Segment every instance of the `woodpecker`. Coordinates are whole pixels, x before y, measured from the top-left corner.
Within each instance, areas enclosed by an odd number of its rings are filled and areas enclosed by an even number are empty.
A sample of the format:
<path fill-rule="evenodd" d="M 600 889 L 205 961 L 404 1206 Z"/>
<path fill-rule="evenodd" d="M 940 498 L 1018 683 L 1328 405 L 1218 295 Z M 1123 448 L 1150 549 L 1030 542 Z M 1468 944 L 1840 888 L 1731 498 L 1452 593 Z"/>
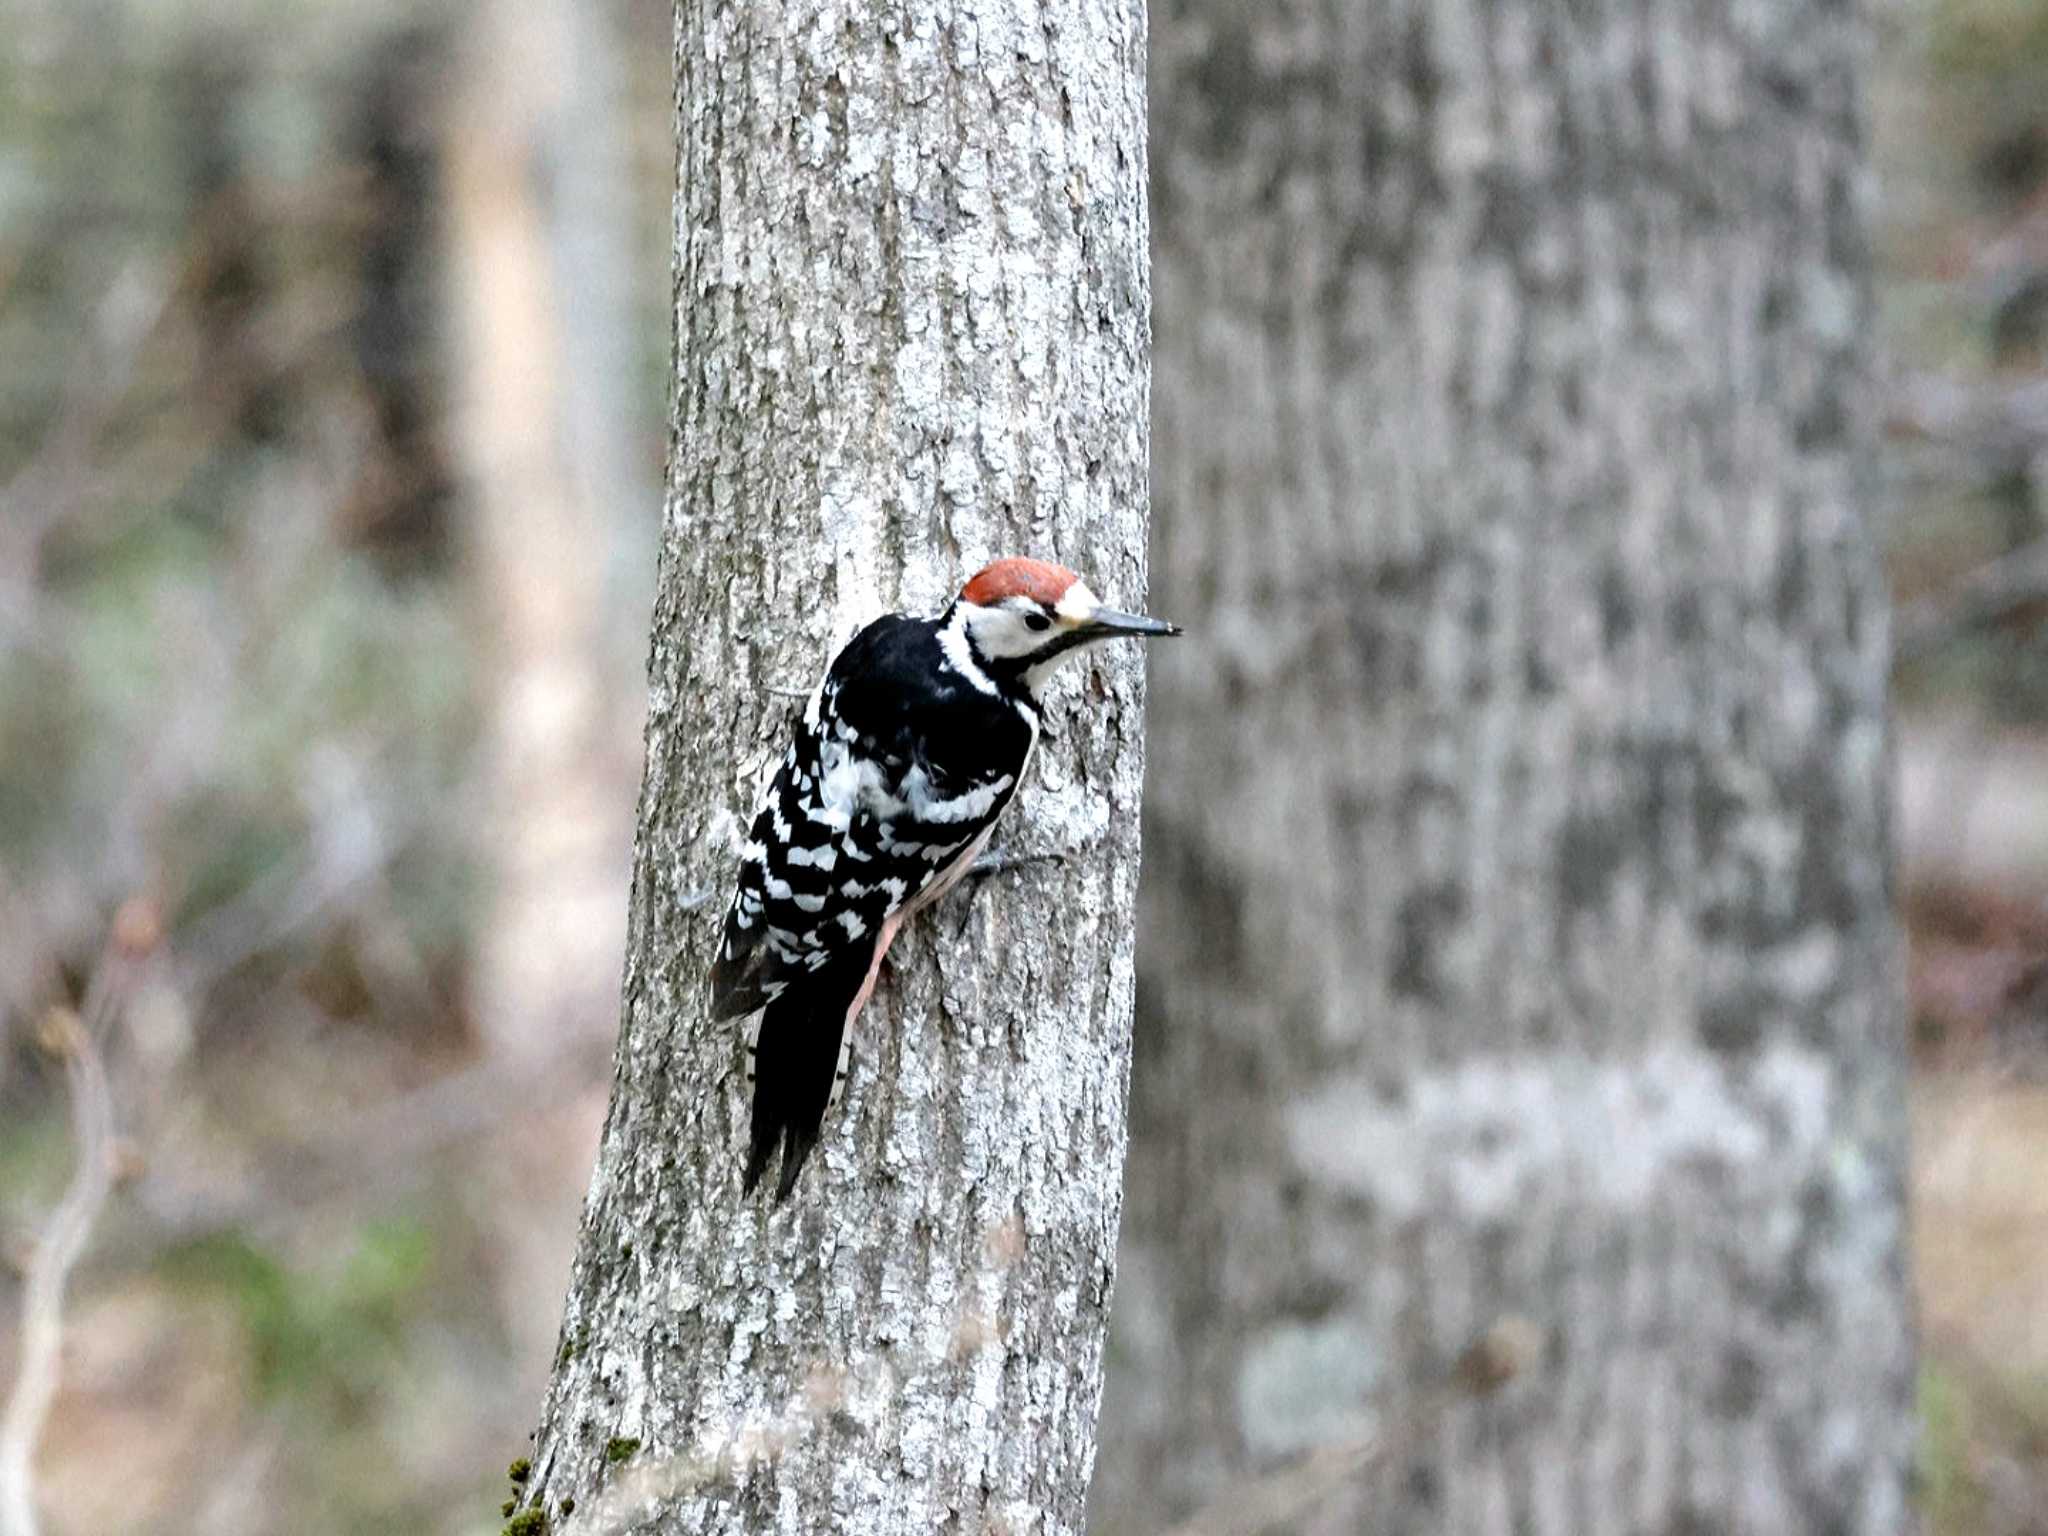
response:
<path fill-rule="evenodd" d="M 743 1189 L 751 1195 L 780 1145 L 779 1202 L 787 1197 L 846 1081 L 853 1025 L 873 991 L 883 958 L 905 921 L 955 886 L 984 851 L 996 821 L 1016 793 L 1041 731 L 1044 690 L 1058 665 L 1092 644 L 1117 638 L 1175 635 L 1177 625 L 1105 607 L 1074 572 L 1043 561 L 1010 557 L 985 567 L 932 620 L 891 613 L 873 621 L 839 652 L 807 706 L 748 833 L 710 982 L 713 1018 L 723 1020 L 758 1013 L 746 1036 L 753 1105 Z"/>

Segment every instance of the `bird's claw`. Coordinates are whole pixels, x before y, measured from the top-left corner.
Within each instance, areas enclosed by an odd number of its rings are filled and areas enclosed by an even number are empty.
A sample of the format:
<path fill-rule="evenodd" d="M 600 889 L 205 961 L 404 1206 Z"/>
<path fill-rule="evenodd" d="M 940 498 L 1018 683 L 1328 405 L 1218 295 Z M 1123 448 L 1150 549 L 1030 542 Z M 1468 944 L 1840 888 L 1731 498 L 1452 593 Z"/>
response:
<path fill-rule="evenodd" d="M 1010 873 L 1041 863 L 1058 864 L 1064 862 L 1066 855 L 1058 850 L 1015 855 L 1005 850 L 994 850 L 985 853 L 969 866 L 964 882 L 969 898 L 963 905 L 962 917 L 954 936 L 956 941 L 964 935 L 973 911 L 973 896 L 989 877 Z"/>
<path fill-rule="evenodd" d="M 1067 855 L 1056 850 L 1025 854 L 1013 854 L 1004 849 L 983 853 L 967 870 L 967 877 L 976 884 L 992 876 L 1009 873 L 1039 863 L 1062 863 Z"/>

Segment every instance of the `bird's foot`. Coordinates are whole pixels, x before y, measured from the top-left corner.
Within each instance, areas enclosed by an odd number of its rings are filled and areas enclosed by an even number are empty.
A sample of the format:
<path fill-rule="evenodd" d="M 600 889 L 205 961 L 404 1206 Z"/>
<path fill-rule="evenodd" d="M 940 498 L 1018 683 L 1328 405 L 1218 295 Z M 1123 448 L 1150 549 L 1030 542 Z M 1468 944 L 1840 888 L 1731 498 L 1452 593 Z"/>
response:
<path fill-rule="evenodd" d="M 1066 854 L 1055 851 L 1021 854 L 999 849 L 986 852 L 967 868 L 962 884 L 966 890 L 966 900 L 962 902 L 962 915 L 954 936 L 956 941 L 964 935 L 973 911 L 974 897 L 990 877 L 1012 873 L 1035 864 L 1057 864 L 1063 862 Z"/>
<path fill-rule="evenodd" d="M 1041 863 L 1062 863 L 1066 856 L 1063 852 L 1051 851 L 1026 854 L 1016 854 L 1004 849 L 987 851 L 971 865 L 966 872 L 968 880 L 976 885 L 992 876 L 1010 873 L 1022 868 Z"/>

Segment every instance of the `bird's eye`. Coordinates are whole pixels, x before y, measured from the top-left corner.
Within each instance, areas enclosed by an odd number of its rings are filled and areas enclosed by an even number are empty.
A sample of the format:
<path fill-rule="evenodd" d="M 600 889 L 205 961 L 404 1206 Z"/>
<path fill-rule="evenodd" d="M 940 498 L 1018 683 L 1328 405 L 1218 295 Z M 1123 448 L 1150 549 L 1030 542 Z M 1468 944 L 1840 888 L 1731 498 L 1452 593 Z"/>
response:
<path fill-rule="evenodd" d="M 1024 622 L 1030 630 L 1041 632 L 1050 628 L 1052 623 L 1051 618 L 1042 612 L 1031 612 L 1024 615 Z"/>

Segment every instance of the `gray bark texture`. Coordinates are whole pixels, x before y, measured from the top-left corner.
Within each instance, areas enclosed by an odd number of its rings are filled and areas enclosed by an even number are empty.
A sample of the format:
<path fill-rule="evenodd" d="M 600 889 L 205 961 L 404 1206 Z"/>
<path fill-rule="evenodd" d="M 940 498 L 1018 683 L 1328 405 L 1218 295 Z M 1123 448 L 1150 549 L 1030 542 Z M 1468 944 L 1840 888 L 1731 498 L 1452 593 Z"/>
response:
<path fill-rule="evenodd" d="M 653 625 L 650 707 L 616 1079 L 522 1512 L 540 1509 L 554 1532 L 1067 1532 L 1082 1526 L 1121 1194 L 1142 762 L 1140 657 L 1128 650 L 1075 664 L 1053 695 L 1047 736 L 1001 836 L 1013 849 L 1067 854 L 911 925 L 856 1033 L 853 1078 L 796 1193 L 784 1208 L 739 1198 L 746 1106 L 739 1027 L 706 1022 L 704 981 L 742 827 L 802 700 L 839 644 L 884 609 L 935 612 L 982 561 L 1021 552 L 1075 565 L 1107 599 L 1136 607 L 1145 596 L 1148 311 L 1142 6 L 1090 0 L 926 0 L 877 8 L 816 0 L 684 1 L 676 13 L 679 127 L 673 448 Z"/>
<path fill-rule="evenodd" d="M 1130 1184 L 1094 1529 L 1118 1536 L 1206 1506 L 1191 1530 L 1251 1529 L 1231 1503 L 1345 1473 L 1274 1529 L 1561 1536 L 1891 1536 L 1909 1527 L 1912 1367 L 1903 1234 L 1903 1025 L 1888 887 L 1884 605 L 1866 521 L 1870 356 L 1857 8 L 1824 0 L 1656 0 L 1629 6 L 1422 0 L 1171 0 L 1154 11 L 1155 597 L 1202 645 L 1158 654 Z M 1535 1350 L 1497 1393 L 1460 1392 L 1459 1355 L 1504 1317 Z"/>

